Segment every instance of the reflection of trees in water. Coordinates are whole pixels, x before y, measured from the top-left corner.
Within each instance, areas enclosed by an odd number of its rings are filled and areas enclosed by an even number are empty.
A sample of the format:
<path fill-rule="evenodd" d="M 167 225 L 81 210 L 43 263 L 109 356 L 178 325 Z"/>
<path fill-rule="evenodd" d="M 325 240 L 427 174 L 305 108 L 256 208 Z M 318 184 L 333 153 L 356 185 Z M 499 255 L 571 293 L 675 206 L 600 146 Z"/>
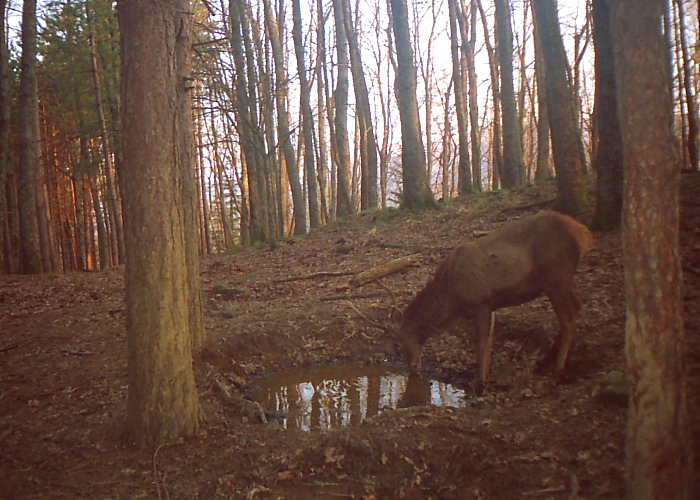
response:
<path fill-rule="evenodd" d="M 442 382 L 425 380 L 414 374 L 409 376 L 388 372 L 384 369 L 382 373 L 359 374 L 346 378 L 323 377 L 322 374 L 310 374 L 304 382 L 289 383 L 279 386 L 269 385 L 266 397 L 262 401 L 267 408 L 273 407 L 283 427 L 292 426 L 308 431 L 315 427 L 326 430 L 359 423 L 386 410 L 431 404 L 437 406 L 459 407 L 465 405 L 465 392 Z M 367 370 L 356 367 L 356 371 Z"/>

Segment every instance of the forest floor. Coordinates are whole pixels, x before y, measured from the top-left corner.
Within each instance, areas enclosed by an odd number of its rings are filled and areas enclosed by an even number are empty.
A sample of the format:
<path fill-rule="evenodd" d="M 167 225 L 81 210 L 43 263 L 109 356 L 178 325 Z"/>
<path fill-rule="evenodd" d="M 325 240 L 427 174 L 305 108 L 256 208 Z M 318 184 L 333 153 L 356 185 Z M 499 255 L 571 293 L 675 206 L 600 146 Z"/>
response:
<path fill-rule="evenodd" d="M 204 420 L 197 435 L 151 452 L 131 450 L 124 442 L 127 390 L 127 371 L 123 269 L 66 275 L 0 276 L 0 499 L 323 499 L 327 498 L 388 499 L 623 499 L 626 401 L 601 389 L 612 371 L 624 371 L 625 315 L 621 231 L 595 232 L 596 245 L 580 264 L 574 285 L 584 305 L 565 379 L 558 380 L 533 368 L 557 331 L 556 319 L 545 299 L 497 312 L 492 381 L 476 388 L 473 382 L 475 359 L 470 325 L 457 325 L 446 334 L 430 340 L 423 354 L 424 375 L 443 397 L 445 386 L 462 397 L 458 407 L 408 403 L 382 407 L 414 381 L 405 378 L 381 379 L 349 389 L 346 383 L 304 382 L 310 367 L 340 374 L 343 367 L 370 374 L 378 365 L 400 375 L 405 364 L 385 335 L 364 325 L 341 299 L 348 298 L 375 320 L 384 320 L 391 303 L 388 293 L 374 283 L 352 290 L 345 286 L 353 274 L 401 256 L 417 254 L 421 264 L 384 279 L 403 306 L 423 286 L 449 248 L 510 221 L 552 206 L 557 188 L 553 182 L 513 192 L 470 196 L 427 211 L 384 210 L 344 219 L 305 237 L 282 241 L 275 250 L 265 246 L 203 259 L 202 273 L 207 340 L 204 355 L 194 363 Z M 689 368 L 688 401 L 690 415 L 700 414 L 700 276 L 686 271 L 684 299 Z M 302 416 L 250 400 L 263 376 L 293 370 L 281 402 L 294 404 L 306 390 L 318 393 L 310 404 L 315 413 L 325 413 L 325 425 L 304 428 Z M 700 174 L 682 175 L 682 256 L 685 264 L 700 269 Z M 341 425 L 344 408 L 332 407 L 353 390 L 358 398 L 349 408 L 384 408 L 378 415 L 364 415 L 364 422 Z M 696 464 L 700 463 L 700 419 L 692 418 Z M 577 217 L 586 224 L 592 219 L 591 208 Z"/>

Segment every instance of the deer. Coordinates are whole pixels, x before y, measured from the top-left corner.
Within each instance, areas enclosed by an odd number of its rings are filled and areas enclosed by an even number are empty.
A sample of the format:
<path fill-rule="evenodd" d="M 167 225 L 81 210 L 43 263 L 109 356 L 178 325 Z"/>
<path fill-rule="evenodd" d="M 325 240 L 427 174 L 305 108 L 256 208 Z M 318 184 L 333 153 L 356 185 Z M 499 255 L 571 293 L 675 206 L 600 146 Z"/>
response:
<path fill-rule="evenodd" d="M 550 350 L 550 356 L 555 359 L 554 374 L 561 375 L 564 370 L 582 304 L 573 290 L 574 275 L 581 259 L 593 246 L 594 240 L 590 231 L 575 219 L 552 210 L 544 210 L 536 214 L 509 222 L 480 238 L 462 243 L 449 252 L 438 266 L 432 278 L 401 312 L 396 305 L 396 296 L 388 289 L 394 300 L 389 325 L 371 320 L 350 302 L 345 301 L 357 314 L 371 325 L 383 330 L 398 341 L 410 371 L 416 373 L 420 371 L 422 350 L 428 339 L 440 334 L 455 320 L 461 317 L 472 320 L 476 333 L 477 380 L 486 381 L 490 370 L 494 332 L 494 310 L 521 305 L 544 295 L 549 299 L 559 324 L 559 332 Z"/>

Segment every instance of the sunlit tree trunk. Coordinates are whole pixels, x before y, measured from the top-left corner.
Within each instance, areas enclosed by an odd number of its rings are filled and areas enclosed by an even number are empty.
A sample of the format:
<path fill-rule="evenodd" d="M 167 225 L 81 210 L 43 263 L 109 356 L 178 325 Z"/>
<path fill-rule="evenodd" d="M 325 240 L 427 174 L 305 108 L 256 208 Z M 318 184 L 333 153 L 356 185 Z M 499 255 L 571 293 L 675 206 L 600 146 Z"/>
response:
<path fill-rule="evenodd" d="M 202 343 L 200 285 L 194 273 L 199 271 L 194 210 L 196 197 L 192 184 L 194 172 L 192 153 L 191 106 L 190 92 L 191 76 L 190 2 L 186 0 L 172 1 L 140 1 L 126 0 L 119 4 L 119 18 L 122 36 L 122 82 L 126 239 L 126 302 L 128 362 L 128 384 L 127 424 L 129 442 L 138 447 L 155 447 L 194 433 L 199 425 L 200 411 L 192 364 L 192 354 Z M 196 303 L 199 307 L 199 315 L 193 310 Z"/>
<path fill-rule="evenodd" d="M 627 312 L 626 333 L 626 351 L 631 392 L 630 397 L 627 438 L 627 498 L 637 500 L 675 499 L 680 500 L 696 498 L 697 491 L 693 486 L 693 450 L 686 400 L 686 370 L 681 267 L 679 251 L 679 191 L 680 157 L 673 126 L 673 110 L 667 48 L 660 30 L 664 4 L 662 0 L 617 0 L 611 3 L 620 122 L 625 174 L 623 221 L 623 242 Z"/>

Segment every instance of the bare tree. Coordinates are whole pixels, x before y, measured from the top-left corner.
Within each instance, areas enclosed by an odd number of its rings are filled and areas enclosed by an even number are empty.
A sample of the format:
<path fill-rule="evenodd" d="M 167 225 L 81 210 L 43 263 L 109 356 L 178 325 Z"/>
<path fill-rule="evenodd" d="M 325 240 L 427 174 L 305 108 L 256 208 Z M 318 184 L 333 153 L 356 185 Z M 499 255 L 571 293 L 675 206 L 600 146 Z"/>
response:
<path fill-rule="evenodd" d="M 303 234 L 307 232 L 306 220 L 307 212 L 300 181 L 298 165 L 291 137 L 290 122 L 287 107 L 287 97 L 288 93 L 287 84 L 288 78 L 280 36 L 280 25 L 273 16 L 270 1 L 264 0 L 264 6 L 266 23 L 274 60 L 274 66 L 275 80 L 277 91 L 274 96 L 276 104 L 280 147 L 284 157 L 292 193 L 292 197 L 294 205 L 295 225 L 295 234 Z"/>
<path fill-rule="evenodd" d="M 582 210 L 589 202 L 584 180 L 583 150 L 581 133 L 576 110 L 574 93 L 567 75 L 568 63 L 559 24 L 556 0 L 532 0 L 535 22 L 541 41 L 542 54 L 545 64 L 545 76 L 553 153 L 558 185 L 557 208 L 563 212 L 573 214 Z"/>
<path fill-rule="evenodd" d="M 693 451 L 686 401 L 686 371 L 681 268 L 679 252 L 679 190 L 680 156 L 673 130 L 673 112 L 668 52 L 661 30 L 664 2 L 660 0 L 617 0 L 612 3 L 616 74 L 625 175 L 623 223 L 623 241 L 627 311 L 626 336 L 626 351 L 631 390 L 627 434 L 627 498 L 638 500 L 665 498 L 682 499 L 694 498 L 692 457 Z"/>
<path fill-rule="evenodd" d="M 314 119 L 311 106 L 310 88 L 305 61 L 305 51 L 302 36 L 302 25 L 300 0 L 293 0 L 292 4 L 293 10 L 293 36 L 300 86 L 300 104 L 303 121 L 302 126 L 304 150 L 304 164 L 308 198 L 310 228 L 318 228 L 321 224 L 321 215 L 319 201 L 319 191 L 316 172 L 313 134 L 314 130 Z"/>
<path fill-rule="evenodd" d="M 503 187 L 509 189 L 523 185 L 525 181 L 525 166 L 523 158 L 522 133 L 520 126 L 515 98 L 513 78 L 513 39 L 511 21 L 511 12 L 508 0 L 495 0 L 496 24 L 496 36 L 498 44 L 498 56 L 500 67 L 500 76 L 501 80 L 500 97 L 502 105 L 503 131 L 503 170 L 501 175 Z"/>
<path fill-rule="evenodd" d="M 357 111 L 357 118 L 358 122 L 361 166 L 361 209 L 364 210 L 378 207 L 378 194 L 377 190 L 378 170 L 377 144 L 372 119 L 369 97 L 362 60 L 362 53 L 357 34 L 353 25 L 353 18 L 350 6 L 350 0 L 344 0 L 345 6 L 345 31 L 347 36 Z M 356 9 L 356 14 L 360 13 Z"/>
<path fill-rule="evenodd" d="M 336 213 L 339 217 L 354 213 L 355 209 L 351 199 L 351 172 L 347 118 L 348 108 L 349 80 L 349 60 L 347 36 L 345 26 L 345 17 L 344 0 L 333 0 L 335 20 L 337 60 L 338 69 L 337 74 L 336 88 L 334 93 L 335 101 L 335 119 L 334 128 L 335 156 L 337 168 L 337 204 Z"/>
<path fill-rule="evenodd" d="M 397 64 L 395 87 L 401 123 L 402 141 L 403 193 L 402 205 L 408 208 L 417 208 L 434 204 L 434 199 L 426 177 L 426 167 L 425 150 L 420 127 L 420 123 L 416 93 L 416 68 L 414 59 L 408 20 L 408 12 L 406 0 L 389 0 L 395 44 Z"/>
<path fill-rule="evenodd" d="M 462 56 L 460 48 L 460 40 L 464 49 L 469 42 L 460 38 L 460 32 L 458 26 L 459 11 L 461 7 L 457 0 L 448 0 L 451 47 L 453 91 L 455 98 L 455 110 L 458 128 L 458 169 L 459 175 L 458 179 L 459 193 L 466 193 L 472 191 L 472 184 L 469 146 L 468 113 L 465 93 L 466 87 L 463 74 Z M 443 197 L 447 198 L 447 193 L 443 193 Z"/>

